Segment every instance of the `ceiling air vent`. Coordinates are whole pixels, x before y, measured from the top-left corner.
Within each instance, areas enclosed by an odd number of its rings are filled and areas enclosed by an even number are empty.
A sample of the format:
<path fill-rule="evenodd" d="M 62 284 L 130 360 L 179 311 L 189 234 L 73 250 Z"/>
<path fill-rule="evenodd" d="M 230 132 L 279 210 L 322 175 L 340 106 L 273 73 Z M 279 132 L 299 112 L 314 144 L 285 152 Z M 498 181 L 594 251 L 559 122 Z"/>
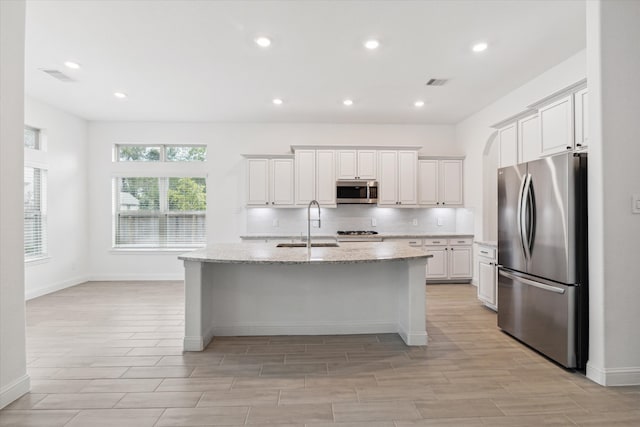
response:
<path fill-rule="evenodd" d="M 62 72 L 58 70 L 54 69 L 39 69 L 50 76 L 55 78 L 60 81 L 65 82 L 74 82 L 77 81 L 73 79 Z"/>
<path fill-rule="evenodd" d="M 427 81 L 426 86 L 442 86 L 449 81 L 447 80 L 449 79 L 438 79 L 432 78 Z"/>

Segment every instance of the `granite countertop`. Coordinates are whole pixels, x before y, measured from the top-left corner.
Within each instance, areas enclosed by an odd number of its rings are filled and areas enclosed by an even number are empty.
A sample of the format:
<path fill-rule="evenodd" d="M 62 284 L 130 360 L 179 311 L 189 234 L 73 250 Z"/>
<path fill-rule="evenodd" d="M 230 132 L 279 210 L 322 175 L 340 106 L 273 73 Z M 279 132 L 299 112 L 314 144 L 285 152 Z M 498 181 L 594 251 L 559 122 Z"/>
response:
<path fill-rule="evenodd" d="M 416 233 L 404 233 L 382 232 L 376 235 L 360 236 L 358 237 L 389 238 L 426 238 L 437 237 L 473 238 L 473 234 L 466 233 L 444 232 Z M 293 235 L 291 234 L 254 234 L 252 235 L 241 235 L 240 238 L 245 240 L 276 239 L 290 239 L 300 241 L 300 234 Z M 323 239 L 335 239 L 339 236 L 335 234 L 312 234 L 312 240 Z M 306 240 L 306 234 L 302 237 Z"/>
<path fill-rule="evenodd" d="M 406 243 L 396 242 L 341 242 L 338 247 L 298 248 L 277 248 L 275 243 L 231 243 L 211 245 L 204 249 L 198 250 L 180 255 L 178 258 L 182 260 L 215 263 L 250 264 L 337 264 L 364 263 L 416 259 L 424 259 L 432 257 L 422 248 L 409 247 Z"/>
<path fill-rule="evenodd" d="M 497 248 L 497 241 L 484 241 L 480 240 L 482 241 L 478 241 L 474 242 L 476 243 L 483 246 L 488 246 L 492 247 Z"/>

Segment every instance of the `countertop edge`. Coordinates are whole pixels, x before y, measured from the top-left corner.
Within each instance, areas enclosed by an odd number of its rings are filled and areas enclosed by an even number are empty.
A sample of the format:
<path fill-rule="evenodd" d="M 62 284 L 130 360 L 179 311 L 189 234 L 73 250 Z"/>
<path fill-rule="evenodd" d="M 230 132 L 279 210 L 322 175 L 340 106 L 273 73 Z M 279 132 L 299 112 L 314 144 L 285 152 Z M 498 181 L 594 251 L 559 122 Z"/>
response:
<path fill-rule="evenodd" d="M 316 264 L 320 265 L 329 264 L 349 264 L 374 263 L 396 261 L 402 261 L 433 258 L 433 254 L 424 254 L 416 256 L 410 256 L 372 259 L 352 260 L 335 260 L 313 259 L 294 261 L 296 260 L 285 260 L 281 261 L 271 260 L 231 260 L 204 258 L 197 258 L 185 256 L 179 256 L 178 259 L 184 261 L 198 262 L 218 264 L 261 264 L 265 265 L 274 264 L 274 265 L 287 264 L 293 265 L 298 264 Z"/>

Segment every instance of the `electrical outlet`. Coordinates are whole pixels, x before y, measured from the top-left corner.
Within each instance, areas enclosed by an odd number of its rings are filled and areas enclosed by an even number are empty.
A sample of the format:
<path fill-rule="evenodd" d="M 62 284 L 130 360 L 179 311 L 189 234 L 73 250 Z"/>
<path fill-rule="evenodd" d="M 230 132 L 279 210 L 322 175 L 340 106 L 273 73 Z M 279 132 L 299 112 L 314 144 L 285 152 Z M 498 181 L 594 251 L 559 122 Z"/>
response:
<path fill-rule="evenodd" d="M 272 222 L 272 227 L 279 227 L 279 220 L 277 219 L 273 219 Z"/>
<path fill-rule="evenodd" d="M 376 218 L 371 218 L 371 225 L 372 227 L 376 227 L 377 226 L 377 222 Z"/>
<path fill-rule="evenodd" d="M 412 221 L 412 225 L 415 226 L 419 225 L 418 224 L 418 221 L 415 217 Z"/>
<path fill-rule="evenodd" d="M 443 221 L 441 217 L 438 217 L 437 220 L 437 226 L 443 226 Z"/>

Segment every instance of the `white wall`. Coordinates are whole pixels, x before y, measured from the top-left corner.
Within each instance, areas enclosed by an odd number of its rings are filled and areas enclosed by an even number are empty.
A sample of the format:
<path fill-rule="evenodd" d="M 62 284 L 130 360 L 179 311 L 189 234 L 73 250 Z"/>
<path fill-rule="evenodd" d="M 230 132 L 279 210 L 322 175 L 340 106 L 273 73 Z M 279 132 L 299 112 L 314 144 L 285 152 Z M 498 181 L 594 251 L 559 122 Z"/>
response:
<path fill-rule="evenodd" d="M 29 378 L 26 373 L 25 327 L 24 277 L 23 272 L 23 174 L 23 135 L 25 8 L 25 1 L 0 1 L 0 86 L 0 168 L 0 409 L 29 390 Z"/>
<path fill-rule="evenodd" d="M 28 299 L 83 282 L 87 279 L 88 257 L 87 252 L 89 231 L 87 217 L 87 154 L 88 122 L 39 101 L 26 97 L 25 102 L 25 124 L 42 130 L 46 140 L 46 151 L 43 153 L 47 163 L 47 204 L 48 258 L 41 261 L 25 263 L 25 292 Z"/>
<path fill-rule="evenodd" d="M 90 126 L 89 192 L 90 242 L 90 271 L 94 279 L 153 279 L 182 278 L 183 269 L 174 252 L 150 254 L 112 251 L 111 206 L 111 180 L 115 166 L 112 160 L 113 145 L 117 143 L 195 143 L 208 145 L 207 227 L 209 243 L 237 241 L 239 235 L 246 233 L 246 210 L 243 205 L 245 182 L 242 154 L 290 154 L 290 145 L 418 145 L 426 147 L 419 153 L 425 155 L 458 155 L 461 151 L 454 143 L 454 130 L 452 126 L 360 125 L 312 124 L 246 124 L 180 123 L 126 123 L 92 122 Z"/>
<path fill-rule="evenodd" d="M 456 125 L 456 142 L 463 150 L 466 156 L 464 177 L 465 185 L 465 199 L 466 207 L 473 210 L 476 234 L 476 239 L 485 239 L 482 234 L 483 218 L 483 152 L 487 142 L 494 131 L 490 126 L 525 110 L 527 106 L 586 77 L 586 51 L 583 50 L 535 78 L 529 82 L 476 113 Z"/>
<path fill-rule="evenodd" d="M 607 0 L 587 2 L 587 43 L 590 108 L 589 213 L 590 288 L 590 355 L 586 374 L 597 383 L 608 385 L 640 384 L 640 340 L 637 330 L 640 320 L 640 265 L 637 258 L 640 253 L 640 214 L 631 214 L 631 195 L 640 193 L 640 146 L 638 139 L 640 132 L 640 80 L 640 56 L 637 51 L 640 38 L 640 2 Z"/>

